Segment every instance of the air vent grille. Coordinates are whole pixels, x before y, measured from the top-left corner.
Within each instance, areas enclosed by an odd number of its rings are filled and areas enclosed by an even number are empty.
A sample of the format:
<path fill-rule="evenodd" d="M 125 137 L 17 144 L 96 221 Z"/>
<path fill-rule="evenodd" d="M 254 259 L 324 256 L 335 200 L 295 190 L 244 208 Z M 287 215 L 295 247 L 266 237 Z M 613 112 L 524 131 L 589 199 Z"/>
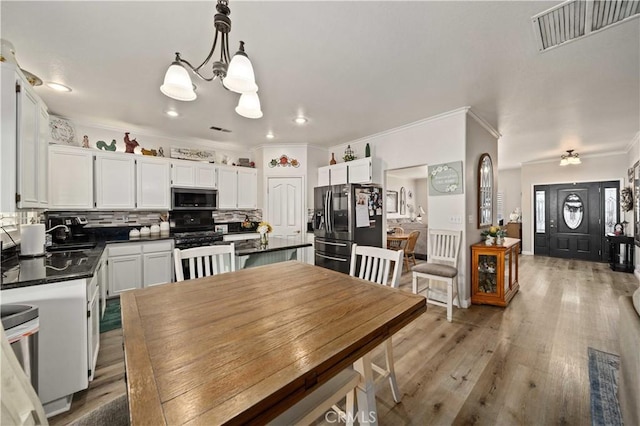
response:
<path fill-rule="evenodd" d="M 544 51 L 562 44 L 588 35 L 594 32 L 599 31 L 632 18 L 640 16 L 640 0 L 596 0 L 592 1 L 576 0 L 570 0 L 532 17 L 532 21 L 538 44 L 539 51 Z"/>
<path fill-rule="evenodd" d="M 231 133 L 232 131 L 228 129 L 215 126 L 211 126 L 210 129 L 213 130 L 227 133 Z"/>

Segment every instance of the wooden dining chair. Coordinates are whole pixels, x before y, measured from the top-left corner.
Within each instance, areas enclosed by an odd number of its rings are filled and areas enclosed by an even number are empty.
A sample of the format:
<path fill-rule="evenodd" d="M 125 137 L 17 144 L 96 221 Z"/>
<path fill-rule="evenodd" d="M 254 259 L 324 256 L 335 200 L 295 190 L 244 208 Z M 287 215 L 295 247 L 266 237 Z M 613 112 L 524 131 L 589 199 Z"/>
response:
<path fill-rule="evenodd" d="M 421 231 L 412 231 L 409 235 L 406 246 L 404 248 L 404 261 L 407 271 L 410 271 L 409 261 L 412 260 L 414 266 L 416 266 L 416 260 L 414 250 Z"/>
<path fill-rule="evenodd" d="M 219 245 L 207 246 L 185 249 L 174 249 L 174 264 L 175 268 L 176 282 L 185 281 L 185 273 L 188 273 L 188 279 L 193 279 L 228 272 L 236 271 L 235 260 L 235 248 L 233 243 L 226 245 Z"/>
<path fill-rule="evenodd" d="M 403 258 L 404 254 L 404 250 L 392 250 L 375 247 L 363 246 L 359 246 L 353 243 L 350 270 L 350 275 L 376 283 L 394 288 L 398 288 L 402 271 Z M 393 353 L 392 338 L 390 337 L 380 346 L 384 345 L 385 353 L 385 366 L 380 366 L 372 363 L 371 368 L 380 375 L 376 379 L 376 384 L 388 378 L 393 397 L 395 402 L 400 402 L 401 398 L 397 383 L 394 366 Z"/>
<path fill-rule="evenodd" d="M 427 263 L 423 263 L 412 268 L 412 288 L 414 295 L 426 290 L 427 303 L 431 303 L 439 306 L 443 306 L 447 308 L 447 321 L 452 322 L 452 312 L 454 303 L 460 308 L 457 277 L 458 273 L 457 265 L 461 241 L 461 231 L 457 231 L 434 229 L 429 229 L 428 236 Z M 434 284 L 434 281 L 446 282 L 446 302 L 441 302 L 430 298 L 430 293 L 438 290 Z M 418 284 L 418 278 L 427 278 L 427 287 L 423 289 L 419 289 Z"/>
<path fill-rule="evenodd" d="M 404 233 L 404 229 L 401 227 L 400 227 L 396 226 L 398 227 L 393 227 L 391 228 L 393 233 L 399 235 L 403 235 Z"/>

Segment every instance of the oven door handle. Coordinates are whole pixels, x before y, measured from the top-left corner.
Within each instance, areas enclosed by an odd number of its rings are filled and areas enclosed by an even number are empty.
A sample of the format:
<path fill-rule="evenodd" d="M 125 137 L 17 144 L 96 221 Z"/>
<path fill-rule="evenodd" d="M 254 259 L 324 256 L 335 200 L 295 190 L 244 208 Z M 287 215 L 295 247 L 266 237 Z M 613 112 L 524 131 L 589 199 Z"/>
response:
<path fill-rule="evenodd" d="M 347 259 L 339 258 L 328 256 L 323 255 L 318 253 L 315 255 L 326 259 L 338 261 L 345 262 L 349 261 Z"/>

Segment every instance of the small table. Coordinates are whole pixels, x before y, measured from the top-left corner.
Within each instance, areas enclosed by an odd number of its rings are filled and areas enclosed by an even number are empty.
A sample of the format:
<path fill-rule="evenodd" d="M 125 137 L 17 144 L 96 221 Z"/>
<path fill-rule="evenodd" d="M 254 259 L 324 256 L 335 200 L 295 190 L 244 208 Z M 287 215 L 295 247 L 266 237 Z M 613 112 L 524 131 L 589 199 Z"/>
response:
<path fill-rule="evenodd" d="M 372 283 L 338 272 L 294 261 L 289 261 L 203 278 L 124 292 L 121 297 L 127 385 L 131 425 L 232 424 L 263 424 L 280 414 L 351 364 L 364 376 L 357 389 L 358 407 L 365 412 L 375 412 L 375 391 L 370 363 L 370 351 L 425 312 L 427 303 L 424 297 Z M 372 425 L 377 423 L 377 416 L 369 416 Z"/>
<path fill-rule="evenodd" d="M 399 250 L 404 249 L 409 238 L 409 234 L 395 234 L 391 235 L 387 235 L 387 248 L 393 250 Z"/>
<path fill-rule="evenodd" d="M 620 235 L 607 235 L 606 237 L 609 244 L 609 262 L 611 270 L 633 273 L 634 271 L 634 238 L 632 237 Z M 620 263 L 621 255 L 621 246 L 624 246 L 624 261 Z"/>

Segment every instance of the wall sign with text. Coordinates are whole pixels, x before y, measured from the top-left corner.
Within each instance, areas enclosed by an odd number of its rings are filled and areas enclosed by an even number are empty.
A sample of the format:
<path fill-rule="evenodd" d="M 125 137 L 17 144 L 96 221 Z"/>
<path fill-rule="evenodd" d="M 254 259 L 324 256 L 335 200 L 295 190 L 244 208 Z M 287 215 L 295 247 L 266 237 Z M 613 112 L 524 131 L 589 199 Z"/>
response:
<path fill-rule="evenodd" d="M 463 188 L 462 161 L 458 161 L 456 162 L 446 163 L 430 166 L 428 167 L 429 181 L 429 195 L 436 196 L 442 195 L 463 194 Z"/>

